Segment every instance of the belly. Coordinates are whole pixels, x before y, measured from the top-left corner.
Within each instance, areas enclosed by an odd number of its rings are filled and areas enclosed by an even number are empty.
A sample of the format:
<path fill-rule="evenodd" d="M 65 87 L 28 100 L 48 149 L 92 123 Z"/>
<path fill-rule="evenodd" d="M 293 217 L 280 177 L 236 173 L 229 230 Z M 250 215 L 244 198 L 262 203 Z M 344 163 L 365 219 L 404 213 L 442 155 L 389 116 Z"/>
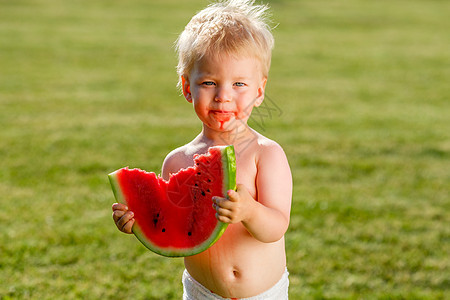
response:
<path fill-rule="evenodd" d="M 272 287 L 281 277 L 285 270 L 286 262 L 284 243 L 284 238 L 274 243 L 263 243 L 256 240 L 249 234 L 242 224 L 231 224 L 227 229 L 223 236 L 209 249 L 197 255 L 185 258 L 185 266 L 191 276 L 208 289 L 223 297 L 230 297 L 241 298 L 254 296 L 263 292 Z"/>

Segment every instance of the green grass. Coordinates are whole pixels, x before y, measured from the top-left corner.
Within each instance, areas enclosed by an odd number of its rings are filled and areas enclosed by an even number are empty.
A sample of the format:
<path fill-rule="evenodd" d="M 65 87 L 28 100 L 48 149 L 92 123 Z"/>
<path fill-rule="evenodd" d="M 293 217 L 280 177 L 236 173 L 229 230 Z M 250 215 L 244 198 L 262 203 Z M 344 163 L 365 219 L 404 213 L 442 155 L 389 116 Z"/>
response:
<path fill-rule="evenodd" d="M 448 1 L 279 0 L 270 2 L 277 27 L 274 32 L 276 43 L 267 94 L 282 112 L 250 122 L 262 133 L 277 140 L 286 150 L 291 166 L 295 184 L 290 228 L 287 234 L 287 249 L 291 299 L 444 299 L 450 293 L 450 121 L 450 67 Z M 162 258 L 149 252 L 133 237 L 119 233 L 112 222 L 110 206 L 114 200 L 106 174 L 125 165 L 159 171 L 162 160 L 168 151 L 189 141 L 198 133 L 200 126 L 193 111 L 176 88 L 174 41 L 194 12 L 205 6 L 208 1 L 97 1 L 5 0 L 0 2 L 0 160 L 1 225 L 0 236 L 0 299 L 180 299 L 182 260 Z"/>

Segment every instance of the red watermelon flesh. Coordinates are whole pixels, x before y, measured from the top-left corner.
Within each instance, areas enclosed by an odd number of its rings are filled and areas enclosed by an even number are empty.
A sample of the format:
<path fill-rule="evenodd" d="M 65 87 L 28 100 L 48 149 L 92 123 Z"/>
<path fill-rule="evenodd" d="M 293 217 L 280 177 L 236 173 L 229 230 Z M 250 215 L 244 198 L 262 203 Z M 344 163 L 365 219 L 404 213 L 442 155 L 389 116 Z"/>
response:
<path fill-rule="evenodd" d="M 122 168 L 108 175 L 116 198 L 120 202 L 125 203 L 134 214 L 135 221 L 133 232 L 142 243 L 152 251 L 165 256 L 188 256 L 202 252 L 212 245 L 225 231 L 226 225 L 216 219 L 211 198 L 215 196 L 226 197 L 227 191 L 236 187 L 236 167 L 234 150 L 233 146 L 218 146 L 209 148 L 207 155 L 194 155 L 194 166 L 181 170 L 177 173 L 170 175 L 170 180 L 166 181 L 152 172 L 148 172 L 138 169 Z"/>

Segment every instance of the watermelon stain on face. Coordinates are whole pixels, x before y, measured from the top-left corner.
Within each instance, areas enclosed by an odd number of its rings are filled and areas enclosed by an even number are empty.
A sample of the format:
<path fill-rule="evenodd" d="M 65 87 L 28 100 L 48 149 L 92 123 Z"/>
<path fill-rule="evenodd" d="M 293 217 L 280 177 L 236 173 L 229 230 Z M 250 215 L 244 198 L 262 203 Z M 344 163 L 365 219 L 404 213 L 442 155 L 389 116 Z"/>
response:
<path fill-rule="evenodd" d="M 228 189 L 236 189 L 236 166 L 234 150 L 233 146 L 217 146 L 209 149 L 207 154 L 194 156 L 194 167 L 183 169 L 175 174 L 171 174 L 169 181 L 166 181 L 152 172 L 147 172 L 137 169 L 122 168 L 110 174 L 109 177 L 116 199 L 120 202 L 127 204 L 129 210 L 134 212 L 135 223 L 133 231 L 139 240 L 152 251 L 165 256 L 187 256 L 199 253 L 207 249 L 223 234 L 227 225 L 215 219 L 215 211 L 212 207 L 212 196 L 226 197 Z"/>

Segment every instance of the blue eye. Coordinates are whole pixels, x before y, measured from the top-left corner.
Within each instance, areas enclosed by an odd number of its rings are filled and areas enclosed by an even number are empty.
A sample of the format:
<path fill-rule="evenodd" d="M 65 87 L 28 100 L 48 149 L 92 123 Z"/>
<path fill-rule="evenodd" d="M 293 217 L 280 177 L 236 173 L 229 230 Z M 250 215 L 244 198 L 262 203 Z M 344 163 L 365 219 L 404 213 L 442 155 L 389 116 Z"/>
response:
<path fill-rule="evenodd" d="M 245 86 L 245 83 L 241 82 L 237 82 L 233 85 L 240 87 L 241 87 Z"/>
<path fill-rule="evenodd" d="M 211 86 L 215 85 L 215 83 L 211 81 L 206 81 L 201 83 L 203 84 L 201 85 Z"/>

